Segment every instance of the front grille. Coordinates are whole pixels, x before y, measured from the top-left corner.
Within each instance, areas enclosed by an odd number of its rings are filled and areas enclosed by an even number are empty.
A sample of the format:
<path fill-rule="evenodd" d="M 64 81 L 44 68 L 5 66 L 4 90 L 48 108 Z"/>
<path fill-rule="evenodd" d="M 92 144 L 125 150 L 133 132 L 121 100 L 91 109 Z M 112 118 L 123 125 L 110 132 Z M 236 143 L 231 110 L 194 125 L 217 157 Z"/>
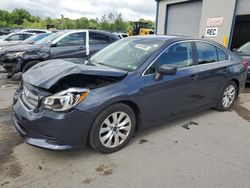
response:
<path fill-rule="evenodd" d="M 33 110 L 37 107 L 39 98 L 38 99 L 38 95 L 35 94 L 31 91 L 27 89 L 27 86 L 26 88 L 24 84 L 23 87 L 23 91 L 21 95 L 21 99 L 23 103 L 29 110 Z"/>

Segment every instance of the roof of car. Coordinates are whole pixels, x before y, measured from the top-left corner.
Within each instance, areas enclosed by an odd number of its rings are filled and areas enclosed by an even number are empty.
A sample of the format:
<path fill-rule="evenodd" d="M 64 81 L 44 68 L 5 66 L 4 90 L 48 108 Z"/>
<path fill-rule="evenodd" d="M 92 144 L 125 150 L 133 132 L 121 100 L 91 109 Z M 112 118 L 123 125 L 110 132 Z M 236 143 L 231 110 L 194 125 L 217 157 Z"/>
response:
<path fill-rule="evenodd" d="M 188 36 L 174 35 L 140 35 L 136 36 L 132 36 L 132 37 L 139 38 L 153 38 L 167 41 L 175 42 L 189 40 L 198 40 L 211 43 L 219 46 L 222 47 L 222 45 L 214 41 L 208 39 L 197 37 Z"/>
<path fill-rule="evenodd" d="M 64 33 L 71 32 L 71 33 L 78 32 L 83 32 L 90 31 L 90 32 L 102 34 L 107 35 L 114 38 L 117 38 L 118 36 L 110 32 L 101 30 L 86 29 L 77 29 L 73 30 L 62 30 L 58 32 L 66 32 Z"/>
<path fill-rule="evenodd" d="M 174 39 L 179 40 L 179 39 L 186 40 L 193 40 L 200 39 L 202 38 L 192 37 L 187 36 L 173 35 L 137 35 L 139 36 L 134 36 L 132 37 L 141 38 L 152 38 L 164 40 Z"/>

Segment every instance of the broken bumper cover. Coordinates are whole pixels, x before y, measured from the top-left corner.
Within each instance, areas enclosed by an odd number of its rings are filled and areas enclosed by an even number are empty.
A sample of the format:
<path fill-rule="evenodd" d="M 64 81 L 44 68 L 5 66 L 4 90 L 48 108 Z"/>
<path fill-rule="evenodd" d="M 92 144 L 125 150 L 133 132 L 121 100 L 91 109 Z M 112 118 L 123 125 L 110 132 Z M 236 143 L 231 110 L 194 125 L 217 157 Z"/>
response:
<path fill-rule="evenodd" d="M 58 113 L 47 110 L 37 113 L 27 110 L 23 104 L 20 98 L 16 99 L 14 97 L 13 114 L 13 119 L 14 125 L 17 131 L 18 131 L 28 144 L 42 148 L 54 150 L 65 150 L 82 146 L 86 145 L 88 136 L 89 129 L 92 121 L 91 114 L 77 110 L 73 110 L 68 113 Z"/>

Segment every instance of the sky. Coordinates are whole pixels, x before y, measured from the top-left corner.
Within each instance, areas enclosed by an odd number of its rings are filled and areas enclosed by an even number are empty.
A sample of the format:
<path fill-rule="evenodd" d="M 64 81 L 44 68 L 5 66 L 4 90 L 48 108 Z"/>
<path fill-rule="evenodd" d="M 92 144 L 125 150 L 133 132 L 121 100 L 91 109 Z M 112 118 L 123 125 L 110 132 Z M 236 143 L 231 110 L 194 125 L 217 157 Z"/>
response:
<path fill-rule="evenodd" d="M 29 11 L 32 15 L 39 16 L 43 18 L 48 17 L 55 18 L 59 18 L 62 14 L 66 17 L 74 19 L 82 17 L 95 18 L 100 18 L 102 15 L 110 13 L 122 13 L 124 20 L 137 20 L 140 18 L 148 19 L 154 21 L 156 13 L 156 4 L 155 0 L 0 0 L 0 9 L 12 11 L 15 8 L 23 8 Z"/>

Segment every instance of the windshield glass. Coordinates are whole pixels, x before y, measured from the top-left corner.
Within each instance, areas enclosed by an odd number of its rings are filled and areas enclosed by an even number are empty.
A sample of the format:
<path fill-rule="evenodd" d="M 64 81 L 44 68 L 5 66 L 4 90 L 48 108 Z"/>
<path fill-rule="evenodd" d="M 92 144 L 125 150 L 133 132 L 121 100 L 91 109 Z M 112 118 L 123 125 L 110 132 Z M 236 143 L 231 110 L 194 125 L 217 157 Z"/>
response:
<path fill-rule="evenodd" d="M 4 40 L 11 36 L 12 35 L 14 34 L 8 34 L 6 35 L 1 36 L 1 39 Z"/>
<path fill-rule="evenodd" d="M 237 51 L 242 52 L 246 52 L 250 53 L 250 42 L 247 43 L 240 47 Z"/>
<path fill-rule="evenodd" d="M 26 43 L 30 43 L 37 42 L 49 36 L 50 35 L 52 34 L 50 33 L 44 33 L 46 34 L 41 34 L 33 36 L 23 41 Z"/>
<path fill-rule="evenodd" d="M 60 31 L 62 32 L 57 32 L 50 35 L 51 36 L 46 37 L 41 40 L 34 42 L 37 44 L 47 44 L 51 43 L 51 42 L 59 37 L 66 32 L 64 31 Z"/>
<path fill-rule="evenodd" d="M 104 65 L 130 71 L 133 71 L 140 67 L 154 52 L 162 46 L 164 45 L 165 41 L 165 40 L 153 38 L 131 37 L 121 40 L 120 40 L 110 45 L 97 53 L 93 56 L 91 57 L 90 61 L 94 63 L 98 63 Z"/>

